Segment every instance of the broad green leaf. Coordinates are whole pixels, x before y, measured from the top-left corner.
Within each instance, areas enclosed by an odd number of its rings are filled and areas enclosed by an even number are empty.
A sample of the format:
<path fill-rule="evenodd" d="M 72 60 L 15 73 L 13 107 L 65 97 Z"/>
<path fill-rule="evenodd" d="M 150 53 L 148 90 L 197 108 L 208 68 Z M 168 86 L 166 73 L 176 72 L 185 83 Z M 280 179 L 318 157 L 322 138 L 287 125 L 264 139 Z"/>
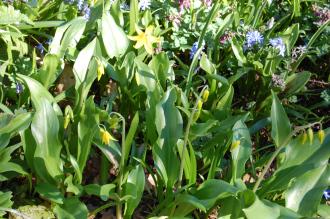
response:
<path fill-rule="evenodd" d="M 79 219 L 88 218 L 88 210 L 85 204 L 81 202 L 80 201 L 77 197 L 69 197 L 71 198 L 66 198 L 63 205 L 56 205 L 54 209 L 55 215 L 56 213 L 57 218 L 74 219 Z"/>
<path fill-rule="evenodd" d="M 232 161 L 232 180 L 234 180 L 237 178 L 241 178 L 245 172 L 245 166 L 246 162 L 250 157 L 252 153 L 252 144 L 249 131 L 246 125 L 240 120 L 236 122 L 232 130 L 233 130 L 233 141 L 239 141 L 240 143 L 237 147 L 232 149 L 231 151 Z"/>
<path fill-rule="evenodd" d="M 224 181 L 220 180 L 211 179 L 205 181 L 201 184 L 197 190 L 192 190 L 191 194 L 187 194 L 179 195 L 175 201 L 175 204 L 177 204 L 177 207 L 175 211 L 175 216 L 182 216 L 182 217 L 187 215 L 195 209 L 199 209 L 203 211 L 207 211 L 211 209 L 214 205 L 218 201 L 225 198 L 235 196 L 239 189 L 228 183 Z"/>
<path fill-rule="evenodd" d="M 273 98 L 271 110 L 271 114 L 272 128 L 271 135 L 277 147 L 279 147 L 283 145 L 288 143 L 290 139 L 289 139 L 291 135 L 291 125 L 286 113 L 283 107 L 276 94 L 272 91 L 272 98 Z"/>
<path fill-rule="evenodd" d="M 60 142 L 58 137 L 59 131 L 59 122 L 56 114 L 50 103 L 45 98 L 41 98 L 37 101 L 40 101 L 32 122 L 31 127 L 32 134 L 36 142 L 36 149 L 34 155 L 34 165 L 38 175 L 51 184 L 49 177 L 50 175 L 53 179 L 57 179 L 63 176 L 62 166 L 62 162 L 60 156 L 62 146 Z"/>
<path fill-rule="evenodd" d="M 125 190 L 125 195 L 131 195 L 136 197 L 134 198 L 128 199 L 125 206 L 125 210 L 124 215 L 129 218 L 132 217 L 133 213 L 135 209 L 139 204 L 141 200 L 143 194 L 145 183 L 145 176 L 144 171 L 141 165 L 137 165 L 128 175 L 127 183 L 133 183 L 131 184 L 135 185 L 135 193 L 137 194 L 130 194 L 130 190 Z"/>
<path fill-rule="evenodd" d="M 75 76 L 76 83 L 75 85 L 76 91 L 80 86 L 80 85 L 86 81 L 88 68 L 90 61 L 94 53 L 96 46 L 97 38 L 94 38 L 84 49 L 80 51 L 73 67 L 73 72 Z M 96 71 L 95 73 L 95 78 L 96 76 Z"/>
<path fill-rule="evenodd" d="M 270 179 L 267 180 L 262 187 L 259 192 L 260 195 L 276 191 L 283 190 L 287 189 L 292 179 L 296 178 L 316 168 L 321 168 L 321 166 L 327 165 L 330 154 L 330 147 L 328 147 L 330 143 L 330 139 L 329 130 L 326 130 L 327 136 L 322 145 L 316 137 L 311 145 L 308 141 L 303 145 L 300 138 L 293 139 L 285 148 L 285 159 L 282 164 L 275 172 Z"/>
<path fill-rule="evenodd" d="M 70 173 L 69 177 L 68 175 L 64 181 L 64 185 L 68 186 L 67 187 L 66 191 L 72 193 L 76 195 L 79 195 L 81 192 L 81 186 L 74 185 L 73 181 L 73 177 Z"/>
<path fill-rule="evenodd" d="M 283 38 L 286 45 L 287 51 L 291 51 L 291 50 L 294 46 L 299 36 L 299 25 L 300 24 L 296 23 L 286 29 L 282 34 L 282 38 Z"/>
<path fill-rule="evenodd" d="M 0 191 L 0 217 L 4 216 L 6 212 L 2 211 L 1 212 L 1 208 L 11 208 L 13 204 L 13 202 L 11 200 L 12 196 L 12 192 L 8 191 L 10 192 L 4 192 Z"/>
<path fill-rule="evenodd" d="M 318 206 L 318 213 L 317 211 L 318 215 L 322 218 L 325 218 L 329 216 L 330 214 L 330 206 L 325 204 L 322 204 Z"/>
<path fill-rule="evenodd" d="M 62 115 L 62 112 L 60 108 L 56 103 L 55 99 L 41 83 L 30 77 L 21 74 L 17 74 L 18 77 L 22 79 L 25 83 L 29 90 L 33 105 L 37 112 L 41 107 L 42 109 L 44 103 L 43 102 L 44 100 L 52 104 L 52 106 L 57 115 Z"/>
<path fill-rule="evenodd" d="M 85 186 L 84 187 L 84 191 L 89 195 L 94 195 L 100 197 L 103 201 L 107 201 L 109 199 L 110 195 L 115 193 L 116 184 L 107 184 L 100 186 L 102 185 L 96 184 L 90 184 Z"/>
<path fill-rule="evenodd" d="M 3 147 L 7 146 L 9 142 L 11 137 L 18 132 L 25 130 L 30 124 L 32 120 L 32 113 L 20 113 L 15 115 L 1 114 L 0 117 L 0 131 L 1 135 L 0 136 L 0 148 Z"/>
<path fill-rule="evenodd" d="M 99 119 L 99 115 L 98 115 L 96 107 L 92 97 L 90 97 L 83 106 L 81 111 L 79 120 L 78 125 L 78 135 L 77 162 L 79 166 L 80 170 L 81 174 L 82 173 L 84 169 L 89 156 L 93 138 L 95 134 L 99 132 L 99 126 L 98 128 Z M 80 183 L 82 182 L 77 182 Z"/>
<path fill-rule="evenodd" d="M 49 88 L 56 79 L 57 79 L 58 75 L 58 68 L 60 64 L 60 60 L 59 59 L 56 55 L 52 54 L 48 54 L 44 57 L 43 61 L 43 65 L 40 71 L 38 76 L 41 83 L 43 84 L 45 88 Z"/>
<path fill-rule="evenodd" d="M 82 17 L 78 17 L 66 24 L 57 28 L 55 35 L 50 46 L 50 51 L 48 53 L 57 55 L 60 59 L 64 56 L 68 48 L 75 48 L 77 44 L 80 40 L 85 29 L 86 23 L 86 19 Z"/>
<path fill-rule="evenodd" d="M 303 72 L 295 73 L 289 76 L 286 80 L 286 85 L 285 92 L 287 95 L 291 95 L 294 94 L 298 92 L 303 88 L 310 78 L 311 77 L 311 73 L 306 71 Z"/>
<path fill-rule="evenodd" d="M 308 216 L 313 216 L 317 211 L 323 192 L 330 184 L 330 169 L 327 164 L 316 168 L 307 172 L 301 176 L 296 178 L 290 185 L 285 194 L 286 203 L 286 207 L 291 209 L 303 215 Z"/>
<path fill-rule="evenodd" d="M 102 27 L 101 31 L 103 43 L 106 51 L 110 58 L 122 56 L 126 51 L 128 47 L 129 43 L 128 39 L 125 33 L 122 29 L 122 28 L 117 25 L 114 19 L 110 14 L 109 12 L 105 12 L 102 17 Z"/>
<path fill-rule="evenodd" d="M 280 218 L 280 209 L 278 208 L 274 208 L 265 204 L 257 197 L 256 196 L 255 200 L 252 205 L 251 205 L 247 208 L 243 209 L 247 219 L 265 219 L 263 218 L 272 219 L 276 219 Z"/>
<path fill-rule="evenodd" d="M 157 83 L 157 79 L 154 72 L 153 71 L 149 66 L 145 64 L 141 61 L 137 59 L 135 59 L 135 63 L 137 67 L 136 74 L 135 73 L 136 84 L 144 86 L 147 90 L 148 92 L 152 92 L 156 89 Z"/>
<path fill-rule="evenodd" d="M 26 15 L 21 13 L 20 10 L 15 10 L 13 6 L 12 5 L 8 5 L 7 7 L 2 5 L 1 7 L 0 5 L 0 12 L 1 16 L 0 21 L 0 25 L 15 25 L 21 23 L 33 24 L 33 23 Z"/>
<path fill-rule="evenodd" d="M 233 38 L 231 42 L 231 46 L 234 54 L 236 58 L 239 62 L 240 63 L 245 64 L 247 61 L 245 56 L 244 55 L 242 47 L 237 41 L 236 38 Z"/>
<path fill-rule="evenodd" d="M 234 94 L 234 89 L 232 85 L 230 85 L 230 86 L 223 97 L 221 97 L 221 98 L 217 104 L 216 108 L 216 112 L 215 113 L 216 117 L 220 120 L 222 120 L 229 116 L 232 102 Z"/>
<path fill-rule="evenodd" d="M 55 203 L 59 204 L 63 204 L 63 201 L 64 197 L 60 190 L 55 186 L 51 184 L 43 183 L 38 183 L 35 188 L 38 193 L 43 197 Z"/>
<path fill-rule="evenodd" d="M 153 154 L 155 162 L 156 167 L 163 179 L 168 188 L 172 188 L 175 182 L 178 178 L 179 172 L 179 160 L 177 156 L 176 145 L 178 139 L 182 137 L 183 121 L 180 113 L 175 104 L 177 98 L 175 88 L 168 90 L 164 95 L 160 102 L 156 106 L 156 110 L 155 123 L 158 135 L 158 139 L 156 143 L 153 147 Z"/>
<path fill-rule="evenodd" d="M 150 67 L 153 71 L 157 77 L 158 80 L 163 88 L 164 89 L 166 89 L 166 81 L 168 78 L 169 80 L 171 75 L 169 74 L 170 68 L 170 61 L 166 53 L 164 52 L 162 52 L 154 56 L 153 57 L 149 64 Z"/>

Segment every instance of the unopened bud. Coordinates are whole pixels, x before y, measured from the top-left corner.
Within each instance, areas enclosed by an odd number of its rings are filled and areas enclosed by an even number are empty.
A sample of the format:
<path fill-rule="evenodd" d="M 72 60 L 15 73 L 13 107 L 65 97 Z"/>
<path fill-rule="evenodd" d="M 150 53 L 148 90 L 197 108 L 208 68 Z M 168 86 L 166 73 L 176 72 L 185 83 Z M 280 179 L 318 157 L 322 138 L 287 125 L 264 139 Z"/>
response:
<path fill-rule="evenodd" d="M 325 133 L 324 130 L 320 129 L 318 132 L 318 137 L 321 144 L 323 143 L 325 137 Z"/>

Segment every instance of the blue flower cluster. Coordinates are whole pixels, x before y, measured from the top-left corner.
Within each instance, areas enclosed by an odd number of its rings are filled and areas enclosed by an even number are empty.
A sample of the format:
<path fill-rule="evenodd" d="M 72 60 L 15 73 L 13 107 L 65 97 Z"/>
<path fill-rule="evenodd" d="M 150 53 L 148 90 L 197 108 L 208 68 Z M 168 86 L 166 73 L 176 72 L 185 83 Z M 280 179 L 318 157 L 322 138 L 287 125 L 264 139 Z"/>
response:
<path fill-rule="evenodd" d="M 270 39 L 269 43 L 270 43 L 273 48 L 274 46 L 274 48 L 279 50 L 279 54 L 284 57 L 284 55 L 286 48 L 285 44 L 283 42 L 282 38 L 278 37 L 279 38 Z"/>
<path fill-rule="evenodd" d="M 196 41 L 192 46 L 191 50 L 190 51 L 190 59 L 194 59 L 193 58 L 198 50 L 198 42 Z M 204 43 L 203 41 L 202 47 L 204 50 Z M 200 58 L 201 54 L 200 56 L 199 54 L 199 60 Z"/>
<path fill-rule="evenodd" d="M 142 10 L 143 11 L 150 8 L 151 3 L 150 0 L 140 0 L 138 5 L 141 11 Z"/>
<path fill-rule="evenodd" d="M 78 10 L 81 12 L 85 19 L 89 20 L 90 16 L 90 9 L 87 2 L 83 0 L 64 0 L 64 3 L 71 5 L 75 4 Z"/>
<path fill-rule="evenodd" d="M 261 32 L 255 31 L 249 31 L 246 35 L 246 46 L 247 48 L 251 48 L 255 46 L 256 45 L 262 45 L 264 40 L 264 37 L 259 33 Z"/>

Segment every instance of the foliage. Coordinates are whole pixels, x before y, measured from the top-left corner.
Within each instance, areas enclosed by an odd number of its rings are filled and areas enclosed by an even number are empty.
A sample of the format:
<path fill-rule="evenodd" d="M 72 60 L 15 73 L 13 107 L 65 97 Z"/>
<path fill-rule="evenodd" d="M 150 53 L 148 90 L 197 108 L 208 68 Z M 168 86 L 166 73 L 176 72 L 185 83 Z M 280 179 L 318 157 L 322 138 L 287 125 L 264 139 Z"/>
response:
<path fill-rule="evenodd" d="M 0 1 L 0 191 L 0 217 L 11 216 L 27 217 L 42 209 L 51 217 L 64 218 L 91 218 L 103 213 L 107 209 L 113 209 L 117 218 L 134 218 L 138 216 L 153 218 L 165 218 L 206 217 L 213 213 L 219 218 L 287 218 L 324 217 L 330 210 L 324 194 L 330 184 L 329 158 L 330 154 L 330 118 L 327 112 L 329 102 L 326 97 L 330 83 L 329 64 L 329 38 L 330 10 L 325 1 L 267 1 L 157 0 L 143 1 L 133 0 L 43 1 Z"/>

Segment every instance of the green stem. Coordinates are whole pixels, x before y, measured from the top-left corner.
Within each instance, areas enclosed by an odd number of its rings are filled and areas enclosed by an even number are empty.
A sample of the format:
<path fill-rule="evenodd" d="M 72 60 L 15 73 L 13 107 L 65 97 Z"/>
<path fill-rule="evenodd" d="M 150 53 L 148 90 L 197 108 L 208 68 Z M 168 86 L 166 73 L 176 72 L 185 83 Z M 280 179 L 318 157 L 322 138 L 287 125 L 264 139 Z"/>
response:
<path fill-rule="evenodd" d="M 188 121 L 185 132 L 184 141 L 181 153 L 181 160 L 179 173 L 178 188 L 182 187 L 181 186 L 183 176 L 184 162 L 184 153 L 186 149 L 186 146 L 188 142 L 188 139 L 191 125 L 193 122 L 194 116 L 197 110 L 197 108 L 198 102 L 199 102 L 204 91 L 204 90 L 208 88 L 208 86 L 205 86 L 200 93 L 197 99 L 196 100 L 195 104 Z"/>
<path fill-rule="evenodd" d="M 190 66 L 187 79 L 187 83 L 185 91 L 186 96 L 188 96 L 190 89 L 192 85 L 192 77 L 195 70 L 196 65 L 197 66 L 199 58 L 199 56 L 203 49 L 202 46 L 203 41 L 208 27 L 212 19 L 217 11 L 216 9 L 218 8 L 219 4 L 219 2 L 218 2 L 214 4 L 207 19 L 202 32 L 199 38 L 198 43 L 198 49 L 196 53 L 193 58 L 192 62 Z"/>
<path fill-rule="evenodd" d="M 122 192 L 122 188 L 123 178 L 125 170 L 125 130 L 125 121 L 124 117 L 120 114 L 116 112 L 111 112 L 110 115 L 113 114 L 119 116 L 122 122 L 122 143 L 121 141 L 122 146 L 121 157 L 119 167 L 119 176 L 118 187 L 117 191 L 119 198 L 121 198 Z M 122 204 L 120 199 L 116 206 L 116 215 L 117 219 L 122 219 Z"/>
<path fill-rule="evenodd" d="M 108 203 L 92 211 L 89 215 L 90 218 L 94 218 L 91 216 L 95 216 L 100 212 L 106 209 L 115 205 L 115 203 L 113 202 L 109 202 L 111 203 Z"/>

